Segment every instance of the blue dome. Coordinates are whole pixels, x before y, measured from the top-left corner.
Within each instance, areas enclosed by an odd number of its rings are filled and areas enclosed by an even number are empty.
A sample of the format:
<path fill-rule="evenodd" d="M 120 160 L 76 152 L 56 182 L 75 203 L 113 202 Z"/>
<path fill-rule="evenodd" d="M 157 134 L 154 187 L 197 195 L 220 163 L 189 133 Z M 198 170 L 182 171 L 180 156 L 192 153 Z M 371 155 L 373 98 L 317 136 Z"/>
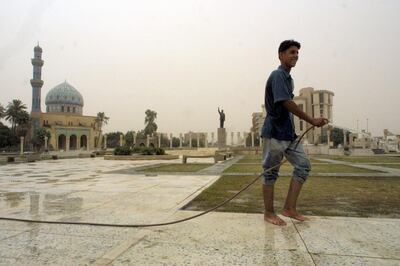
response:
<path fill-rule="evenodd" d="M 49 91 L 46 96 L 45 103 L 46 105 L 53 104 L 65 104 L 76 105 L 82 107 L 83 107 L 84 103 L 82 95 L 78 92 L 75 88 L 65 81 L 65 82 L 62 83 L 56 86 Z"/>

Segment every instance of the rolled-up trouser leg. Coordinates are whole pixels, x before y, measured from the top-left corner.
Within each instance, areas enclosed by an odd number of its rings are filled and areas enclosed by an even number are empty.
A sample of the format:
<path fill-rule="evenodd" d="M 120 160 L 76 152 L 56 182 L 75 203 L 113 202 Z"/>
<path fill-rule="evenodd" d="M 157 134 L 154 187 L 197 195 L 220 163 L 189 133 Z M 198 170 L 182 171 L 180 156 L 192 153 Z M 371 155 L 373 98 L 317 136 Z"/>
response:
<path fill-rule="evenodd" d="M 282 161 L 284 155 L 285 147 L 281 142 L 275 139 L 264 138 L 263 157 L 262 164 L 264 171 L 278 164 Z M 279 166 L 269 171 L 263 173 L 263 183 L 266 185 L 274 185 L 279 175 Z"/>
<path fill-rule="evenodd" d="M 309 175 L 309 173 L 311 170 L 311 166 L 310 161 L 307 155 L 304 151 L 304 149 L 301 143 L 297 145 L 296 149 L 294 149 L 297 142 L 295 141 L 286 149 L 285 154 L 285 156 L 290 163 L 291 163 L 294 168 L 293 173 L 293 178 L 299 182 L 304 183 Z"/>

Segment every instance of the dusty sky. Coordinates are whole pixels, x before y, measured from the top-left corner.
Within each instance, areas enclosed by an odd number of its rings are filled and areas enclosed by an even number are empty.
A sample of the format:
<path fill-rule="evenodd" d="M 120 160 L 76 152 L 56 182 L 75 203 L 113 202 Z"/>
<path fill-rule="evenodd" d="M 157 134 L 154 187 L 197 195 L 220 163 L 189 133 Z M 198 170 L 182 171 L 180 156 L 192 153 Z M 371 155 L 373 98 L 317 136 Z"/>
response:
<path fill-rule="evenodd" d="M 21 99 L 31 109 L 31 87 L 29 81 L 33 74 L 30 59 L 33 55 L 33 48 L 39 41 L 43 51 L 44 66 L 42 70 L 42 110 L 45 110 L 44 99 L 47 92 L 65 79 L 80 91 L 85 101 L 84 114 L 91 116 L 102 110 L 111 118 L 105 132 L 119 130 L 124 132 L 143 128 L 145 110 L 149 108 L 159 112 L 157 121 L 160 132 L 216 131 L 219 118 L 216 107 L 221 106 L 227 114 L 226 126 L 229 131 L 248 131 L 251 125 L 251 112 L 259 111 L 263 102 L 265 81 L 270 72 L 278 66 L 277 49 L 280 42 L 285 39 L 293 38 L 302 43 L 298 65 L 292 71 L 297 93 L 301 88 L 309 86 L 319 89 L 327 89 L 335 92 L 333 112 L 334 124 L 356 129 L 359 119 L 359 129 L 365 129 L 367 117 L 372 135 L 382 135 L 383 127 L 400 133 L 400 93 L 399 89 L 400 35 L 399 17 L 400 1 L 240 1 L 228 0 L 208 1 L 176 0 L 162 1 L 98 1 L 0 0 L 0 103 L 5 105 L 14 98 Z"/>

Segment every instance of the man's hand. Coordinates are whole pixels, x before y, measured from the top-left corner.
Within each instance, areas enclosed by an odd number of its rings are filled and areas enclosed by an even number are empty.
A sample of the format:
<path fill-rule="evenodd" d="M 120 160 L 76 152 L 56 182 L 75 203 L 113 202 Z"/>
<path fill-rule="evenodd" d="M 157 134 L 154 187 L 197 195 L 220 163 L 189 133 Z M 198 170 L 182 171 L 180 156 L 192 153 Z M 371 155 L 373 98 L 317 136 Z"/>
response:
<path fill-rule="evenodd" d="M 312 118 L 312 120 L 310 121 L 313 126 L 321 127 L 329 123 L 329 120 L 325 118 L 321 118 L 323 117 L 319 118 Z"/>

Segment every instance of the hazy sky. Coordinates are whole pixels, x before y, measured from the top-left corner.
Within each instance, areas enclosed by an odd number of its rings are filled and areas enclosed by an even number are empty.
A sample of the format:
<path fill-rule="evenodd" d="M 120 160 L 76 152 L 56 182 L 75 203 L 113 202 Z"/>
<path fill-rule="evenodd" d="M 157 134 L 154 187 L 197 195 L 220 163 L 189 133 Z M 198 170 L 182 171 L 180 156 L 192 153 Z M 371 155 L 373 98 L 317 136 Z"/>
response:
<path fill-rule="evenodd" d="M 33 48 L 39 41 L 43 51 L 44 66 L 42 70 L 42 111 L 45 110 L 44 100 L 48 91 L 65 79 L 82 93 L 85 101 L 84 115 L 94 115 L 103 110 L 111 119 L 104 131 L 122 131 L 143 129 L 144 123 L 144 111 L 149 108 L 158 112 L 158 122 L 160 132 L 215 131 L 219 124 L 218 105 L 227 113 L 226 126 L 229 131 L 249 131 L 252 112 L 259 111 L 263 102 L 265 82 L 270 72 L 278 66 L 277 49 L 281 40 L 293 38 L 301 42 L 300 58 L 292 73 L 295 83 L 295 95 L 301 88 L 309 86 L 334 91 L 333 119 L 335 124 L 355 129 L 357 119 L 361 128 L 366 128 L 366 119 L 369 118 L 369 128 L 373 135 L 382 135 L 383 127 L 400 133 L 400 93 L 399 89 L 400 37 L 400 1 L 243 1 L 224 0 L 202 1 L 183 0 L 179 1 L 98 1 L 0 0 L 0 103 L 5 105 L 14 98 L 21 99 L 31 109 L 31 90 L 32 66 Z"/>

